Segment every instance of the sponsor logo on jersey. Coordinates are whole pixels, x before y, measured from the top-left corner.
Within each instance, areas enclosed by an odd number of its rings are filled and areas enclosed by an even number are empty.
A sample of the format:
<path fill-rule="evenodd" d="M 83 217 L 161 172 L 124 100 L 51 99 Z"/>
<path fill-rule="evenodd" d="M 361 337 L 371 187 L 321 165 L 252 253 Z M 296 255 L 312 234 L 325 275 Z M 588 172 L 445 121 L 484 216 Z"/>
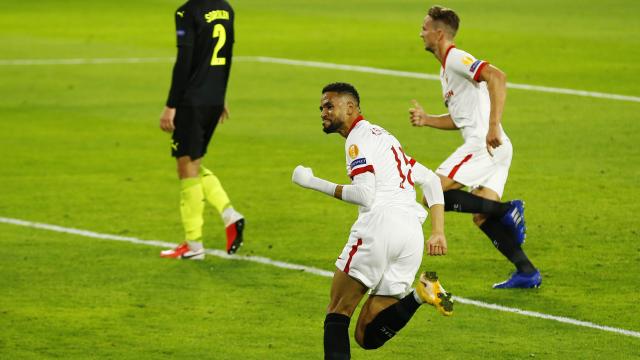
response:
<path fill-rule="evenodd" d="M 354 159 L 358 156 L 359 152 L 357 145 L 353 144 L 348 148 L 348 153 L 351 158 Z"/>
<path fill-rule="evenodd" d="M 462 63 L 467 66 L 473 63 L 474 61 L 474 59 L 472 57 L 468 56 L 464 56 L 462 59 Z"/>
<path fill-rule="evenodd" d="M 230 19 L 229 18 L 229 15 L 228 11 L 224 10 L 214 10 L 204 15 L 207 22 L 207 24 L 219 19 L 226 20 Z"/>
<path fill-rule="evenodd" d="M 454 94 L 453 90 L 449 90 L 445 95 L 444 97 L 447 102 Z"/>
<path fill-rule="evenodd" d="M 454 93 L 453 90 L 449 90 L 444 96 L 445 103 L 444 101 L 445 107 L 449 108 L 448 107 L 451 97 L 453 97 Z"/>
<path fill-rule="evenodd" d="M 350 167 L 351 171 L 352 170 L 356 167 L 361 165 L 365 165 L 366 163 L 366 159 L 364 158 L 360 158 L 351 162 Z"/>
<path fill-rule="evenodd" d="M 186 31 L 184 30 L 179 29 L 179 30 L 176 31 L 177 36 L 182 36 L 186 35 Z"/>
<path fill-rule="evenodd" d="M 482 62 L 481 60 L 477 60 L 471 65 L 470 70 L 471 73 L 475 72 L 475 71 L 479 64 L 483 63 Z"/>
<path fill-rule="evenodd" d="M 389 134 L 387 131 L 382 128 L 374 126 L 370 129 L 372 134 L 375 135 L 379 135 L 377 136 L 384 134 Z"/>

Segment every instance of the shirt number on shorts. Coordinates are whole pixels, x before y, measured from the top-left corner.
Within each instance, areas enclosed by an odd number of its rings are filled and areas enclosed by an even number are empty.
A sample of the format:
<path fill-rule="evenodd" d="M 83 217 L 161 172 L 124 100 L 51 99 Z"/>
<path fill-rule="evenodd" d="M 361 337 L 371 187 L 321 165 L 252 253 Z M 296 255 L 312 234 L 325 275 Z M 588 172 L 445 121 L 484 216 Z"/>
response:
<path fill-rule="evenodd" d="M 406 156 L 401 147 L 399 147 L 397 151 L 396 148 L 392 146 L 391 149 L 394 155 L 397 166 L 398 172 L 401 179 L 399 187 L 403 189 L 405 188 L 405 183 L 408 182 L 413 188 L 414 183 L 411 177 L 411 166 Z M 405 167 L 409 167 L 408 171 L 404 174 L 403 168 L 407 168 Z M 402 155 L 402 159 L 400 158 L 399 153 Z"/>
<path fill-rule="evenodd" d="M 213 32 L 212 37 L 218 39 L 214 48 L 213 55 L 211 61 L 211 66 L 217 66 L 226 64 L 226 57 L 218 57 L 219 52 L 226 42 L 226 30 L 222 24 L 216 24 L 213 28 Z"/>

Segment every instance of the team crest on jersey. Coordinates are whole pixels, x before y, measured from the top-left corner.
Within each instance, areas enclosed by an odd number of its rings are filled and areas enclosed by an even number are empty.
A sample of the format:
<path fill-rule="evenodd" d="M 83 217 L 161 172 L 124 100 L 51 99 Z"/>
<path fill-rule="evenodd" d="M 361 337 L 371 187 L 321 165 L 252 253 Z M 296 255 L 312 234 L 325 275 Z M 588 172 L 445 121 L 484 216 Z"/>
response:
<path fill-rule="evenodd" d="M 351 162 L 350 167 L 351 171 L 352 170 L 356 167 L 361 165 L 365 165 L 366 163 L 366 159 L 364 158 L 358 158 Z"/>
<path fill-rule="evenodd" d="M 354 144 L 353 144 L 349 146 L 348 151 L 349 156 L 353 159 L 354 159 L 358 156 L 359 152 L 359 148 Z"/>
<path fill-rule="evenodd" d="M 473 73 L 481 62 L 482 62 L 481 60 L 477 60 L 471 65 L 470 70 L 470 72 Z"/>
<path fill-rule="evenodd" d="M 473 63 L 475 61 L 469 56 L 464 56 L 462 60 L 462 63 L 467 66 Z"/>

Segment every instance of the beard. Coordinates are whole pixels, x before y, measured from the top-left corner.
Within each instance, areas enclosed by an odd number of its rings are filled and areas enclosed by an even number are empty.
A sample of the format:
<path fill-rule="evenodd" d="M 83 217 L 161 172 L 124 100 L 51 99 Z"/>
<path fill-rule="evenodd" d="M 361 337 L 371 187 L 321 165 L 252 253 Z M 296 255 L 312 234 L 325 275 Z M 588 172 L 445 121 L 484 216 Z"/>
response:
<path fill-rule="evenodd" d="M 435 50 L 430 46 L 429 45 L 425 45 L 425 50 L 432 53 L 433 54 L 435 54 Z"/>
<path fill-rule="evenodd" d="M 327 134 L 334 133 L 338 131 L 342 124 L 342 122 L 338 121 L 330 121 L 329 124 L 329 126 L 325 127 L 323 121 L 323 132 L 325 132 Z"/>

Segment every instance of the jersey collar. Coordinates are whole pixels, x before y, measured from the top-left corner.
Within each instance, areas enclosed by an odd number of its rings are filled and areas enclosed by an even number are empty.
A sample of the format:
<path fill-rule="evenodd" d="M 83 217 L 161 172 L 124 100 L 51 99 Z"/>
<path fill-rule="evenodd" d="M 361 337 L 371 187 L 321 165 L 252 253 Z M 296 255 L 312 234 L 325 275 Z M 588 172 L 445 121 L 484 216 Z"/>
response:
<path fill-rule="evenodd" d="M 356 124 L 362 120 L 364 120 L 364 117 L 361 115 L 359 115 L 353 122 L 350 128 L 349 129 L 348 133 L 350 133 L 352 130 L 356 125 Z"/>
<path fill-rule="evenodd" d="M 453 44 L 449 46 L 446 51 L 442 61 L 442 66 L 444 70 L 446 67 L 446 60 L 451 49 L 455 48 L 455 44 L 454 46 Z"/>

